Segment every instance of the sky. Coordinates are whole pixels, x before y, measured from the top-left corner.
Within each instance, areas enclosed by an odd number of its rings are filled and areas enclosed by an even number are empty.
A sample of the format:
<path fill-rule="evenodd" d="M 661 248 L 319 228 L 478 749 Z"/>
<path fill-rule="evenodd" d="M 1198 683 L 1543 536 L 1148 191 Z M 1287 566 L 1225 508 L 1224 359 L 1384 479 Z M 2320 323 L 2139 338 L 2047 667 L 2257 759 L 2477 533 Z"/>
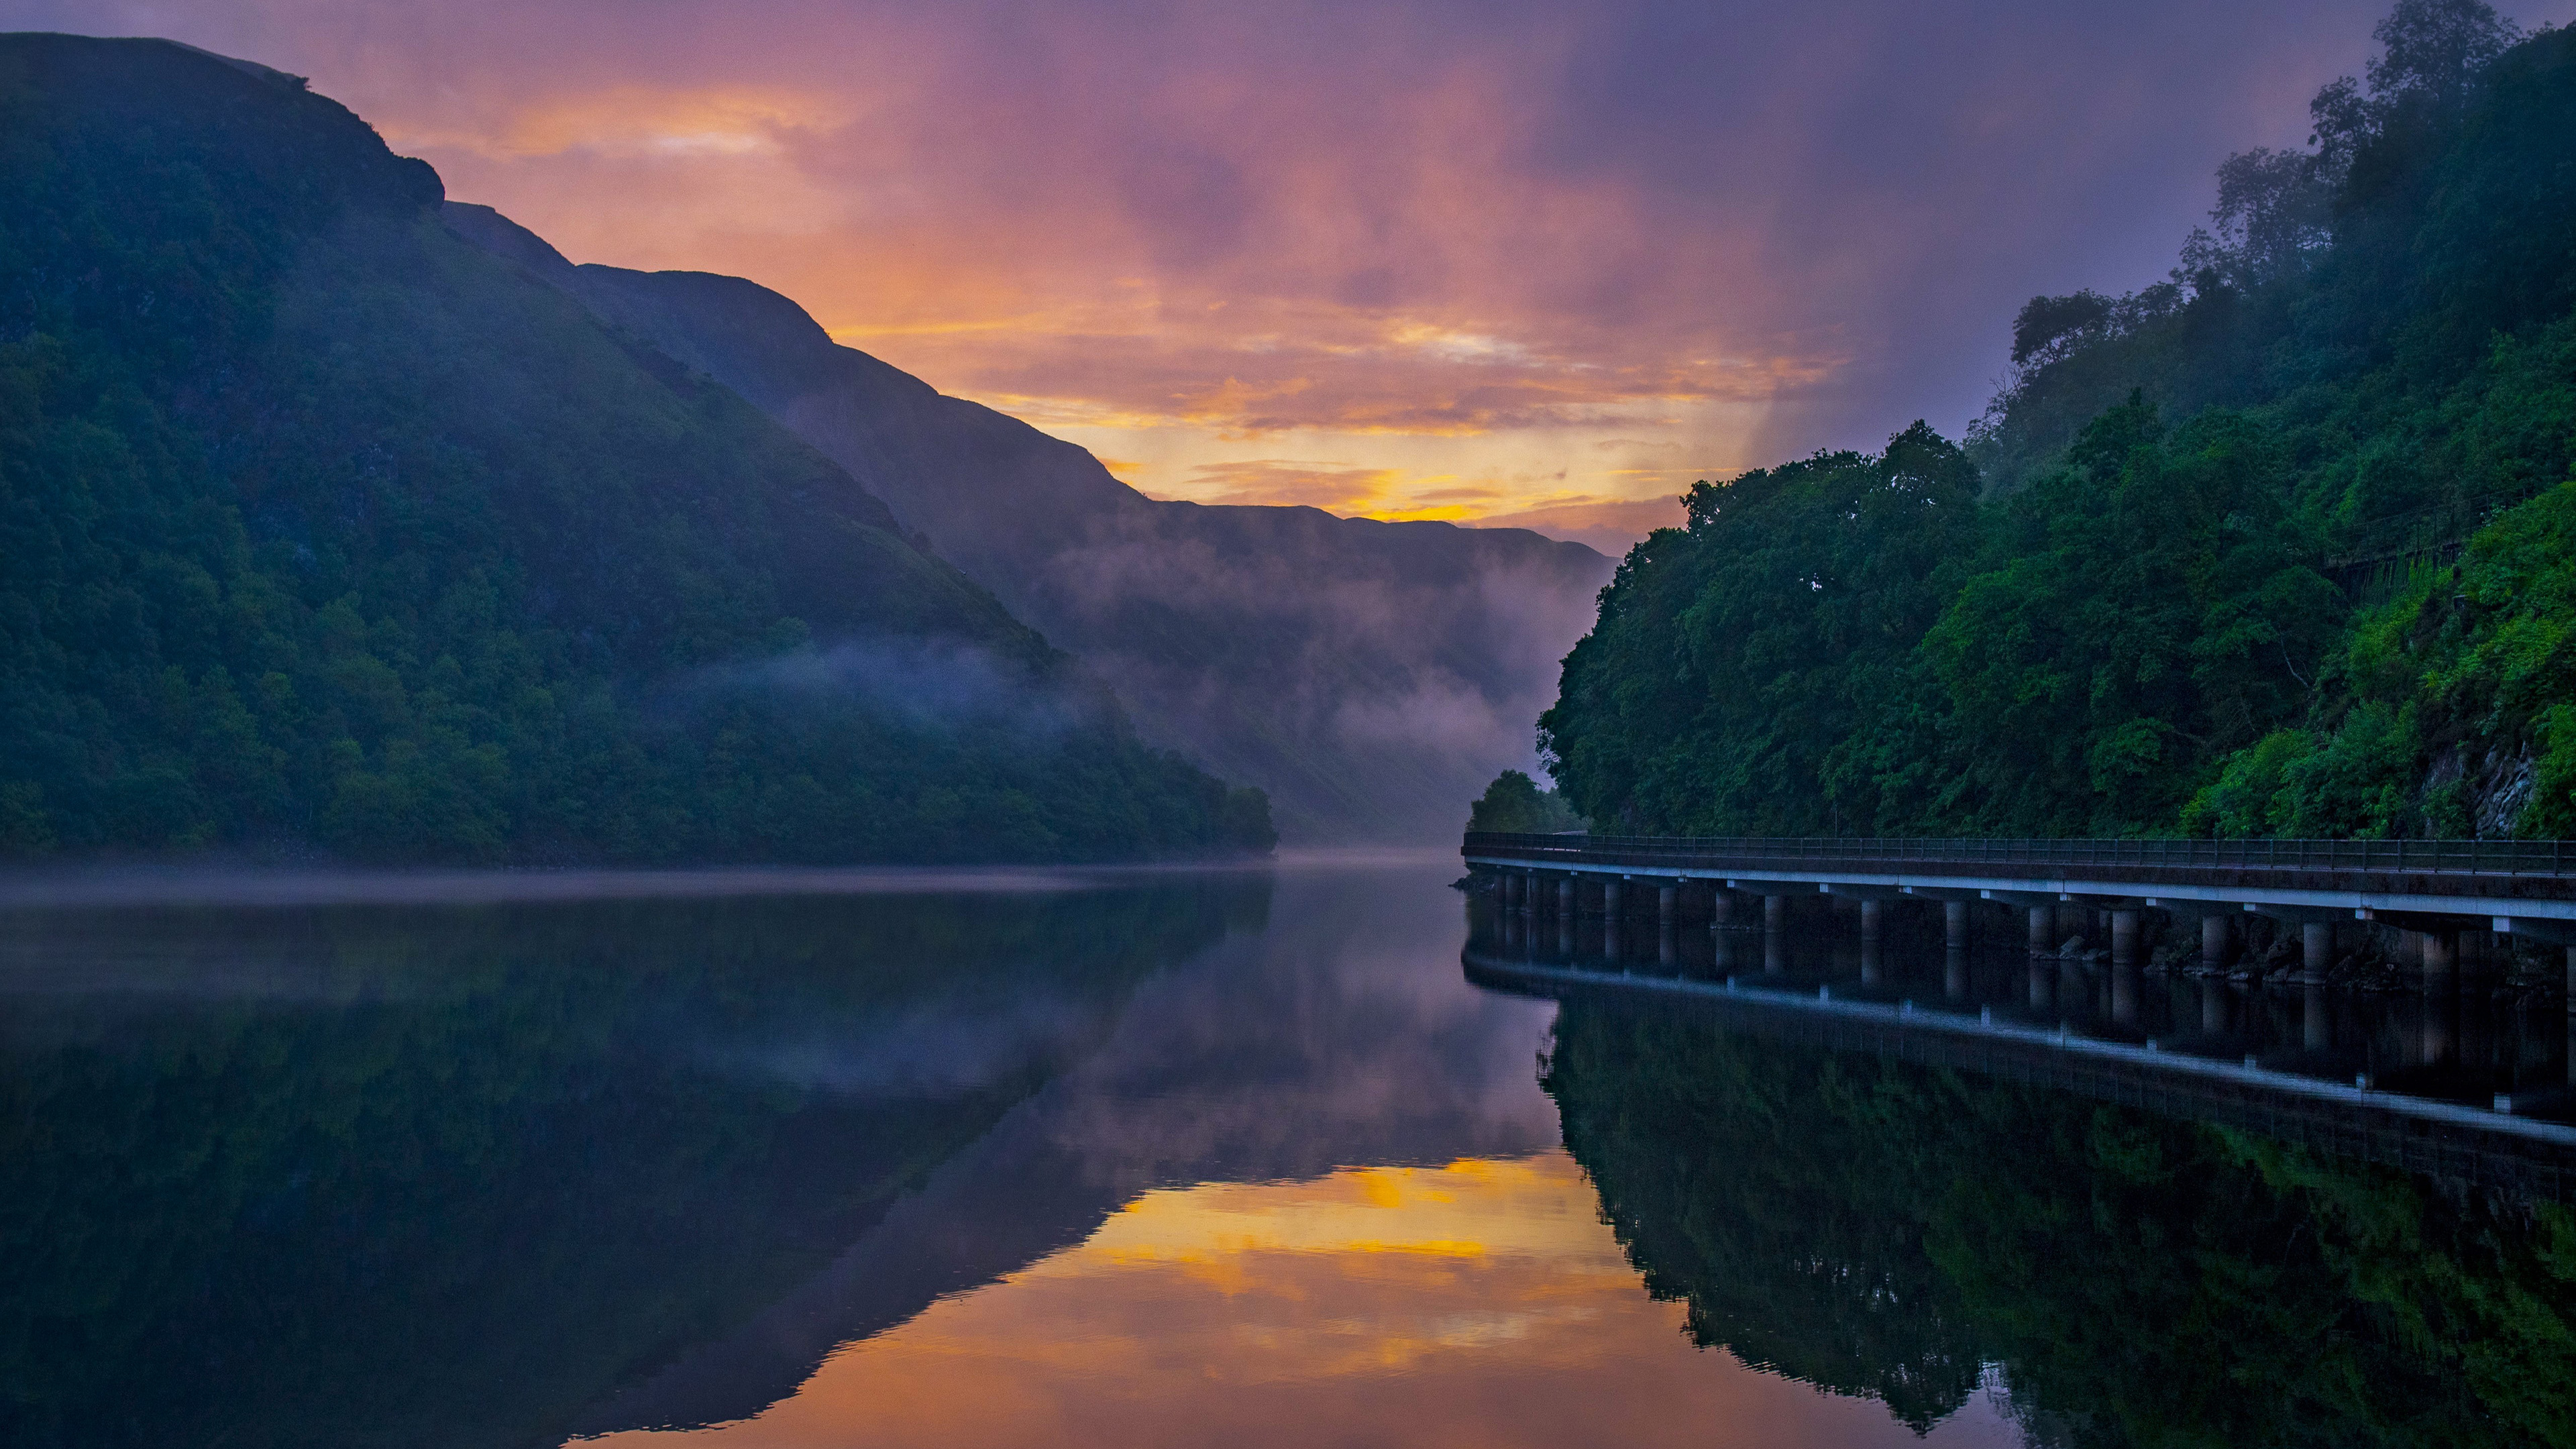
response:
<path fill-rule="evenodd" d="M 742 274 L 800 301 L 840 341 L 1081 444 L 1149 495 L 1530 526 L 1611 548 L 1677 516 L 1687 484 L 1831 447 L 1873 448 L 1918 417 L 1957 436 L 2002 377 L 2011 314 L 2031 295 L 2158 280 L 2213 198 L 2212 169 L 2233 150 L 2303 142 L 2308 96 L 2364 63 L 2384 0 L 2175 0 L 2145 7 L 2048 0 L 1691 0 L 1394 0 L 1231 3 L 786 0 L 0 0 L 0 28 L 164 35 L 303 75 L 440 171 L 451 197 L 494 205 L 578 261 Z M 2528 26 L 2576 19 L 2576 0 L 2503 5 Z"/>

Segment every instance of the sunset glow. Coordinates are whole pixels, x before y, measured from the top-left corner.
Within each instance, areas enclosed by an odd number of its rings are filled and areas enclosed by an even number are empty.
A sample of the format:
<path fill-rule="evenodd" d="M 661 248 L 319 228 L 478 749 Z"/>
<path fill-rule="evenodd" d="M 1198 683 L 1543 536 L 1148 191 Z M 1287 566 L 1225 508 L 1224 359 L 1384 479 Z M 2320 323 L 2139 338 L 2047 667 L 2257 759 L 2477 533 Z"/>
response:
<path fill-rule="evenodd" d="M 241 0 L 208 5 L 18 1 L 9 19 L 23 27 L 165 34 L 300 73 L 440 169 L 452 197 L 495 205 L 581 261 L 744 274 L 800 301 L 841 341 L 1089 447 L 1149 495 L 1229 502 L 1295 502 L 1369 516 L 1525 523 L 1612 548 L 1677 514 L 1687 483 L 1831 446 L 1874 446 L 1919 416 L 1954 434 L 1979 410 L 2003 365 L 2005 323 L 2035 284 L 2135 285 L 2158 276 L 2210 197 L 2209 168 L 2249 137 L 2296 142 L 2315 85 L 2357 65 L 2375 0 L 2317 0 L 2264 12 L 2197 2 L 2094 26 L 2046 5 L 1755 7 L 1280 6 L 771 4 L 699 8 Z"/>
<path fill-rule="evenodd" d="M 1392 1442 L 1462 1446 L 1619 1444 L 1923 1444 L 1875 1402 L 1831 1399 L 1687 1343 L 1680 1308 L 1646 1296 L 1579 1169 L 1561 1150 L 1520 1159 L 1456 1161 L 1440 1168 L 1360 1168 L 1293 1183 L 1219 1183 L 1143 1194 L 1082 1242 L 993 1285 L 937 1302 L 909 1324 L 836 1353 L 796 1395 L 752 1419 L 691 1434 L 635 1432 L 588 1442 L 630 1449 L 681 1442 L 732 1449 L 805 1449 L 828 1445 L 1018 1445 L 1109 1440 L 1139 1445 L 1223 1442 L 1248 1446 Z M 1931 1435 L 1930 1445 L 1992 1442 L 1997 1418 L 1981 1400 Z M 1405 1402 L 1445 1404 L 1437 1419 L 1403 1413 Z"/>

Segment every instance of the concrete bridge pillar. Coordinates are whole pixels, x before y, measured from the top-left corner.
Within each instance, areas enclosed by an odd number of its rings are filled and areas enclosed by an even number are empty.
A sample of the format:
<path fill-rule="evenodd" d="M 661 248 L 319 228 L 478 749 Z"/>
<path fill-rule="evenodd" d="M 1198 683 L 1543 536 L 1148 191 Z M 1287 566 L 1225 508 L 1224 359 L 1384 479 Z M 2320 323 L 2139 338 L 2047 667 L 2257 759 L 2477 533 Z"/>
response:
<path fill-rule="evenodd" d="M 1570 906 L 1570 890 L 1564 897 L 1569 903 L 1557 916 L 1557 953 L 1560 958 L 1570 960 L 1575 952 L 1575 937 L 1576 915 Z"/>
<path fill-rule="evenodd" d="M 1576 878 L 1570 873 L 1559 878 L 1557 885 L 1557 909 L 1561 919 L 1571 923 L 1576 914 Z"/>
<path fill-rule="evenodd" d="M 2571 945 L 2565 948 L 2566 965 L 2567 1003 L 2572 1019 L 2576 1019 L 2576 945 Z M 2571 1073 L 2576 1073 L 2576 1062 L 2571 1062 Z"/>
<path fill-rule="evenodd" d="M 2421 997 L 2422 1017 L 2420 1063 L 2427 1066 L 2444 1065 L 2450 1060 L 2454 1047 L 2459 1000 L 2454 992 L 2442 989 L 2428 979 Z"/>
<path fill-rule="evenodd" d="M 2311 920 L 2302 923 L 2302 971 L 2312 979 L 2321 979 L 2332 963 L 2333 949 L 2333 926 L 2331 922 Z"/>
<path fill-rule="evenodd" d="M 2212 1035 L 2222 1035 L 2227 1029 L 2227 993 L 2225 983 L 2215 975 L 2203 978 L 2201 985 L 2201 1025 L 2203 1032 Z"/>
<path fill-rule="evenodd" d="M 2027 1001 L 2030 1009 L 2036 1013 L 2046 1012 L 2051 1006 L 2051 990 L 2055 973 L 2051 964 L 2034 955 L 2028 967 L 2027 980 Z"/>
<path fill-rule="evenodd" d="M 2439 929 L 2419 933 L 2423 982 L 2428 989 L 2451 983 L 2456 970 L 2458 945 L 2458 934 L 2455 930 Z"/>
<path fill-rule="evenodd" d="M 1730 977 L 1735 967 L 1735 940 L 1732 933 L 1720 931 L 1713 934 L 1714 969 L 1720 978 Z M 2576 1021 L 2576 1017 L 2571 1017 L 2571 1021 Z"/>
<path fill-rule="evenodd" d="M 1767 894 L 1763 897 L 1764 905 L 1764 928 L 1767 932 L 1776 933 L 1784 929 L 1787 906 L 1787 897 L 1777 894 Z"/>
<path fill-rule="evenodd" d="M 2129 965 L 2136 961 L 2140 936 L 2140 912 L 2132 907 L 2112 910 L 2110 931 L 2112 959 L 2115 965 Z"/>
<path fill-rule="evenodd" d="M 1503 875 L 1501 881 L 1503 904 L 1508 908 L 1527 908 L 1533 894 L 1529 888 L 1530 876 L 1524 873 L 1508 872 Z"/>
<path fill-rule="evenodd" d="M 1711 929 L 1716 930 L 1732 924 L 1734 900 L 1734 893 L 1722 882 L 1712 884 L 1711 897 Z"/>
<path fill-rule="evenodd" d="M 2303 1044 L 2310 1052 L 2325 1052 L 2331 1045 L 2330 1003 L 2327 989 L 2322 980 L 2313 975 L 2304 989 L 2303 1012 Z"/>
<path fill-rule="evenodd" d="M 1621 910 L 1621 878 L 1604 878 L 1602 885 L 1602 907 L 1604 916 L 1616 920 Z"/>
<path fill-rule="evenodd" d="M 2111 980 L 2111 1016 L 2116 1024 L 2125 1027 L 2135 1027 L 2139 1016 L 2139 972 L 2135 960 L 2126 961 L 2114 961 Z"/>
<path fill-rule="evenodd" d="M 1660 925 L 1658 933 L 1658 963 L 1668 968 L 1676 964 L 1678 952 L 1675 927 L 1669 920 Z"/>
<path fill-rule="evenodd" d="M 2028 908 L 2028 949 L 2033 954 L 2053 953 L 2056 945 L 2054 905 L 2033 905 Z"/>
<path fill-rule="evenodd" d="M 1782 974 L 1785 970 L 1785 930 L 1788 899 L 1783 895 L 1767 893 L 1764 897 L 1764 968 L 1766 974 Z"/>
<path fill-rule="evenodd" d="M 1944 900 L 1945 956 L 1944 994 L 1947 999 L 1955 1001 L 1964 1000 L 1968 993 L 1969 981 L 1967 958 L 1969 939 L 1969 903 L 1964 900 Z"/>
<path fill-rule="evenodd" d="M 1658 889 L 1658 926 L 1669 928 L 1677 918 L 1679 887 L 1678 882 L 1667 882 Z"/>
<path fill-rule="evenodd" d="M 1881 933 L 1883 901 L 1873 898 L 1864 898 L 1859 903 L 1859 921 L 1861 936 L 1865 945 L 1875 944 Z"/>
<path fill-rule="evenodd" d="M 2225 967 L 2228 963 L 2230 941 L 2229 924 L 2226 916 L 2213 913 L 2202 916 L 2202 965 L 2214 970 Z"/>

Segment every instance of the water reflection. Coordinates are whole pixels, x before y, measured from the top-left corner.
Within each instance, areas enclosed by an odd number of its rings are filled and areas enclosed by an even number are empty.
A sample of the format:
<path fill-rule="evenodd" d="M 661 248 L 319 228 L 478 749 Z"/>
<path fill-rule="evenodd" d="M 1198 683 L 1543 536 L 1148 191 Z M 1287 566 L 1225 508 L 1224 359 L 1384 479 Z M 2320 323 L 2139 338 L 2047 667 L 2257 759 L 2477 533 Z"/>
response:
<path fill-rule="evenodd" d="M 766 1445 L 1482 1443 L 1979 1444 L 2569 1442 L 2571 1222 L 2552 1203 L 2383 1169 L 2042 1089 L 1743 1035 L 1681 1010 L 1477 990 L 1459 957 L 1572 955 L 1625 996 L 1735 966 L 1755 988 L 2043 1023 L 2339 1070 L 2350 1058 L 2439 1085 L 2505 1062 L 2558 1076 L 2494 1004 L 2219 986 L 2126 963 L 1956 951 L 1893 908 L 1870 936 L 1793 912 L 1711 932 L 1638 886 L 1623 924 L 1470 905 L 1474 937 L 1440 867 L 1153 874 L 824 897 L 17 914 L 0 921 L 0 1441 L 19 1444 L 518 1444 L 681 1436 Z"/>
<path fill-rule="evenodd" d="M 990 1286 L 941 1301 L 901 1327 L 837 1351 L 793 1397 L 756 1416 L 692 1433 L 628 1432 L 594 1442 L 620 1449 L 683 1443 L 721 1449 L 1064 1444 L 1289 1446 L 1428 1442 L 1464 1445 L 1668 1444 L 1917 1445 L 1923 1442 L 1869 1403 L 1832 1397 L 1684 1346 L 1672 1312 L 1643 1293 L 1589 1183 L 1562 1150 L 1519 1157 L 1463 1160 L 1436 1167 L 1346 1169 L 1288 1182 L 1214 1183 L 1145 1192 L 1112 1215 L 1088 1238 Z M 2001 1426 L 1988 1413 L 1951 1420 L 1932 1447 L 1992 1442 Z"/>
<path fill-rule="evenodd" d="M 0 1107 L 8 1176 L 0 1197 L 0 1426 L 11 1444 L 522 1443 L 574 1418 L 644 1366 L 778 1298 L 882 1218 L 901 1192 L 1102 1041 L 1140 980 L 1262 920 L 1267 892 L 1258 878 L 1211 877 L 1095 891 L 788 900 L 12 915 L 0 937 Z"/>
<path fill-rule="evenodd" d="M 2258 1137 L 1871 1056 L 1761 1042 L 1663 1011 L 1588 1000 L 1568 1004 L 1559 1022 L 1547 1086 L 1564 1109 L 1565 1135 L 1652 1292 L 1687 1303 L 1693 1339 L 1830 1390 L 1873 1397 L 1910 1424 L 1931 1424 L 1968 1401 L 1992 1364 L 2033 1442 L 2071 1445 L 2383 1443 L 2458 1445 L 2576 1443 L 2576 1218 L 2565 1209 L 2288 1148 Z"/>

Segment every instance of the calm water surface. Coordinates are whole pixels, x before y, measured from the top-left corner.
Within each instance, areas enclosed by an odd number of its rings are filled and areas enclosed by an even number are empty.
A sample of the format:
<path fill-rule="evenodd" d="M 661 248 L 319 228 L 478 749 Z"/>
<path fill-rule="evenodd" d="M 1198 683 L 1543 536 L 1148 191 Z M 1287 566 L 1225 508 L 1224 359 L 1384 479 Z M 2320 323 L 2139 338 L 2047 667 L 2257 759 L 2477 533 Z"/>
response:
<path fill-rule="evenodd" d="M 799 878 L 780 896 L 711 876 L 678 895 L 563 883 L 530 900 L 455 877 L 426 890 L 271 891 L 257 908 L 116 899 L 0 914 L 0 1440 L 31 1445 L 1764 1445 L 2567 1442 L 2576 1392 L 2576 1223 L 2561 1208 L 2047 1091 L 1735 1034 L 1651 1001 L 1555 1003 L 1471 985 L 1455 861 L 1380 861 L 1196 873 Z"/>

